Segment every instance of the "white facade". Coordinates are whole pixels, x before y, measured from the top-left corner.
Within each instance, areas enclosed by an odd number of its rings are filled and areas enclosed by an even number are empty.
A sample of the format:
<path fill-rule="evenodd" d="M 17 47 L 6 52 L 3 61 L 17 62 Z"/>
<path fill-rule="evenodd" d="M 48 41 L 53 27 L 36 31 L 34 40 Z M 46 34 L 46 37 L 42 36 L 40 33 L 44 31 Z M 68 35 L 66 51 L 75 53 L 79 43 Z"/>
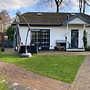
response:
<path fill-rule="evenodd" d="M 56 45 L 56 40 L 58 40 L 65 41 L 65 37 L 67 37 L 67 45 L 68 43 L 71 44 L 71 30 L 78 30 L 78 48 L 83 48 L 83 32 L 85 29 L 88 33 L 88 44 L 90 47 L 90 27 L 87 27 L 88 24 L 84 21 L 79 18 L 76 18 L 72 20 L 65 25 L 61 26 L 31 26 L 31 28 L 32 30 L 37 29 L 49 29 L 50 31 L 50 45 L 49 49 L 54 49 L 54 48 Z M 25 45 L 26 35 L 27 35 L 28 27 L 26 26 L 21 26 L 20 29 L 21 43 L 22 41 L 23 45 Z M 29 37 L 31 37 L 30 34 L 30 32 L 28 36 L 28 41 L 27 43 L 29 46 L 31 38 Z"/>
<path fill-rule="evenodd" d="M 23 45 L 25 45 L 26 37 L 27 36 L 28 28 L 27 26 L 23 26 L 25 27 L 20 27 L 20 31 L 21 41 Z M 30 36 L 30 32 L 29 32 L 27 41 L 27 45 L 30 45 L 30 39 L 31 41 Z"/>
<path fill-rule="evenodd" d="M 50 31 L 50 48 L 48 49 L 54 49 L 54 46 L 56 46 L 56 40 L 65 40 L 66 27 L 49 27 L 46 26 L 42 27 L 31 27 L 31 29 L 49 29 Z M 22 41 L 23 45 L 25 45 L 25 41 L 28 28 L 24 26 L 22 27 L 20 27 L 21 43 Z M 28 41 L 27 43 L 29 46 L 30 42 L 30 33 L 28 36 Z"/>

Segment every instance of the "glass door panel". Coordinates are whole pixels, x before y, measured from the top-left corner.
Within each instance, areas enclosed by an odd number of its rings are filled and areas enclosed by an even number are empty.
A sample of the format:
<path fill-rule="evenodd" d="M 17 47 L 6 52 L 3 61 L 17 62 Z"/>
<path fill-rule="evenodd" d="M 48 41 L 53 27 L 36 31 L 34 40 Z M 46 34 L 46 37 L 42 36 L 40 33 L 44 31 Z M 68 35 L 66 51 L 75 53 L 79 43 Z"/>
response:
<path fill-rule="evenodd" d="M 78 30 L 71 30 L 71 48 L 78 48 Z"/>

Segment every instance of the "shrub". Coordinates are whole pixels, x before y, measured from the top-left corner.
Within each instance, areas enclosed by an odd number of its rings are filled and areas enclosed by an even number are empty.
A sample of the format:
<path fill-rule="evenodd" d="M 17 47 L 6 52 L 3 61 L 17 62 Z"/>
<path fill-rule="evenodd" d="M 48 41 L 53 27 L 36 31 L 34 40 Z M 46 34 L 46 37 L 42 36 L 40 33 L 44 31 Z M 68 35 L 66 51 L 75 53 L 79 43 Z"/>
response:
<path fill-rule="evenodd" d="M 13 41 L 14 35 L 14 26 L 9 26 L 7 30 L 7 34 L 9 39 L 9 41 Z"/>
<path fill-rule="evenodd" d="M 4 52 L 4 47 L 1 47 L 1 51 Z"/>
<path fill-rule="evenodd" d="M 83 40 L 84 48 L 86 51 L 87 47 L 87 33 L 84 29 L 83 36 Z"/>
<path fill-rule="evenodd" d="M 90 51 L 90 46 L 89 46 L 84 50 L 89 51 Z"/>

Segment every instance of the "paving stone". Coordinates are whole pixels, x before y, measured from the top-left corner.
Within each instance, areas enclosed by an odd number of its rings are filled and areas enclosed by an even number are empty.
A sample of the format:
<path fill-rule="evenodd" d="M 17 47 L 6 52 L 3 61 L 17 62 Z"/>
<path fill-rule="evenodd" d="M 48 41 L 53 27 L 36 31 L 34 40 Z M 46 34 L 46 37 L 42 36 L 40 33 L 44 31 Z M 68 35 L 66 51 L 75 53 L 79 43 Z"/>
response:
<path fill-rule="evenodd" d="M 71 84 L 71 88 L 68 90 L 90 90 L 90 55 L 87 55 L 82 65 L 79 70 L 77 75 L 72 85 Z"/>
<path fill-rule="evenodd" d="M 12 90 L 34 90 L 29 88 L 28 88 L 21 85 L 16 85 L 18 86 L 13 86 L 8 89 Z"/>
<path fill-rule="evenodd" d="M 69 84 L 61 82 L 61 81 L 56 80 L 40 75 L 39 75 L 35 73 L 29 71 L 23 68 L 16 66 L 15 65 L 3 62 L 0 62 L 0 66 L 2 63 L 3 65 L 4 66 L 0 67 L 0 75 L 1 75 L 8 81 L 16 83 L 15 82 L 19 83 L 19 85 L 20 86 L 16 87 L 20 89 L 21 88 L 20 85 L 26 86 L 30 87 L 31 90 L 68 90 L 70 86 Z"/>
<path fill-rule="evenodd" d="M 8 86 L 8 90 L 34 90 L 32 88 L 23 86 L 17 83 L 12 83 L 14 84 L 10 83 L 12 82 L 6 81 L 6 85 Z"/>

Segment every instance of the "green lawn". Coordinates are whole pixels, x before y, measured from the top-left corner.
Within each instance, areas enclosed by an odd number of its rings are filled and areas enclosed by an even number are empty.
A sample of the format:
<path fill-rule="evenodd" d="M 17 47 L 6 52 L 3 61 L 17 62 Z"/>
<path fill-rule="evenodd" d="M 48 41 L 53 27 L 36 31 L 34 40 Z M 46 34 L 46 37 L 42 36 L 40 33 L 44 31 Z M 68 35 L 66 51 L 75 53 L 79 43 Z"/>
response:
<path fill-rule="evenodd" d="M 4 80 L 0 78 L 0 90 L 7 90 L 7 86 L 5 82 L 2 81 Z"/>
<path fill-rule="evenodd" d="M 85 56 L 72 56 L 56 55 L 34 55 L 30 58 L 20 58 L 19 55 L 8 54 L 0 53 L 0 61 L 3 61 L 11 63 L 27 69 L 28 70 L 35 72 L 39 74 L 53 78 L 59 80 L 64 81 L 62 82 L 72 83 L 72 81 L 73 81 L 78 70 L 83 61 Z"/>

